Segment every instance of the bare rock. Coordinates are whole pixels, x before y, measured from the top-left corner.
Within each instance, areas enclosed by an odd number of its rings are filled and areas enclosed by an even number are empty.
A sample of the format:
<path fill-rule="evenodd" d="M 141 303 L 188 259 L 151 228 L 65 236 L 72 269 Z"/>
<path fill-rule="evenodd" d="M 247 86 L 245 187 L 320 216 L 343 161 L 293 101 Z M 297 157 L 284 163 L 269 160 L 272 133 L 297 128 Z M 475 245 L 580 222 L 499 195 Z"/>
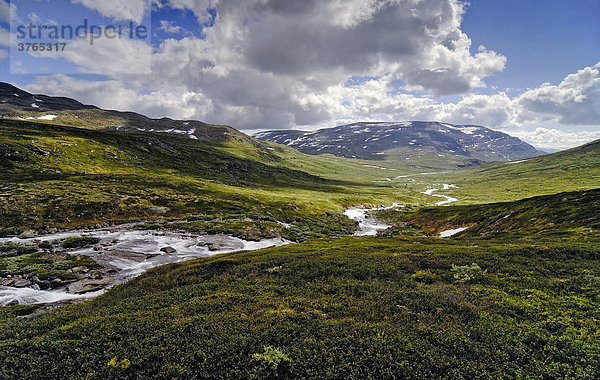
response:
<path fill-rule="evenodd" d="M 81 280 L 70 284 L 67 288 L 70 293 L 80 294 L 97 291 L 103 289 L 108 286 L 112 284 L 112 279 L 106 278 L 108 279 L 101 279 L 97 280 L 89 279 Z"/>
<path fill-rule="evenodd" d="M 33 285 L 33 283 L 29 280 L 20 278 L 15 280 L 12 285 L 13 287 L 22 288 L 29 287 Z"/>
<path fill-rule="evenodd" d="M 45 280 L 41 280 L 41 281 L 35 283 L 39 286 L 40 290 L 46 290 L 51 289 L 51 285 L 50 281 Z"/>
<path fill-rule="evenodd" d="M 171 210 L 167 207 L 149 207 L 148 210 L 149 213 L 157 215 L 162 215 L 166 214 Z"/>
<path fill-rule="evenodd" d="M 72 270 L 69 270 L 73 273 L 82 274 L 88 273 L 90 269 L 88 267 L 82 266 L 79 266 L 75 267 L 70 269 Z"/>
<path fill-rule="evenodd" d="M 19 239 L 29 239 L 33 238 L 37 236 L 37 232 L 33 230 L 27 230 L 25 231 L 19 235 L 18 236 Z"/>
<path fill-rule="evenodd" d="M 91 271 L 86 274 L 86 278 L 98 280 L 103 278 L 104 277 L 102 272 L 98 271 Z"/>
<path fill-rule="evenodd" d="M 177 250 L 175 248 L 168 246 L 160 249 L 160 251 L 168 254 L 172 254 L 177 252 Z"/>

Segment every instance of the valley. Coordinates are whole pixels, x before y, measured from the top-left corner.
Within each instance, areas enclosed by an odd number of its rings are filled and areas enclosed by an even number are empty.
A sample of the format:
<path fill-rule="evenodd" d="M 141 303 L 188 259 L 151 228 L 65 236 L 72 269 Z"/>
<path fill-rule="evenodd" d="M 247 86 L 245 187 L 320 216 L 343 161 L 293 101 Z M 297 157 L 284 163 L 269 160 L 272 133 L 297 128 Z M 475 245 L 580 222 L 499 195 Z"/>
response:
<path fill-rule="evenodd" d="M 597 378 L 600 374 L 599 295 L 600 192 L 600 141 L 546 156 L 519 140 L 483 127 L 417 122 L 393 123 L 362 123 L 313 134 L 288 132 L 311 152 L 296 151 L 281 133 L 262 134 L 263 142 L 229 127 L 188 120 L 150 119 L 138 114 L 104 110 L 69 99 L 33 95 L 6 84 L 0 86 L 0 289 L 0 379 L 81 378 L 315 378 L 500 378 Z M 312 138 L 338 136 L 347 128 L 355 137 L 343 151 L 312 145 Z M 498 146 L 479 148 L 469 139 L 487 139 Z M 382 139 L 386 133 L 397 137 L 392 146 Z"/>

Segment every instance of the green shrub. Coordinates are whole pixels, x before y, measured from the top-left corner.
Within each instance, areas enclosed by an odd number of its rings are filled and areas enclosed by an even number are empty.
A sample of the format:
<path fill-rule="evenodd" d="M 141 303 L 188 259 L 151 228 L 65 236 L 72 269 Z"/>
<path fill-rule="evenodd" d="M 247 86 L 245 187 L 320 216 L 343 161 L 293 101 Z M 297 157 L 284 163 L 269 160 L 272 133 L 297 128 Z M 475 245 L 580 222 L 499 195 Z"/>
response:
<path fill-rule="evenodd" d="M 454 277 L 457 283 L 463 283 L 480 280 L 484 278 L 485 274 L 487 274 L 487 270 L 483 270 L 478 264 L 472 263 L 471 265 L 463 266 L 459 266 L 452 264 L 452 272 L 455 272 Z"/>
<path fill-rule="evenodd" d="M 47 241 L 44 241 L 40 243 L 39 242 L 38 247 L 41 249 L 51 249 L 53 248 L 53 244 L 51 242 Z"/>
<path fill-rule="evenodd" d="M 61 244 L 65 248 L 78 248 L 85 247 L 91 245 L 97 244 L 100 240 L 99 238 L 86 236 L 83 236 L 79 237 L 74 237 L 68 238 Z"/>
<path fill-rule="evenodd" d="M 291 364 L 291 360 L 281 349 L 270 346 L 264 346 L 264 353 L 257 353 L 252 355 L 252 359 L 256 363 L 251 373 L 250 378 L 253 379 L 271 379 L 286 378 L 286 375 L 289 374 L 289 365 Z"/>
<path fill-rule="evenodd" d="M 5 243 L 0 243 L 0 257 L 12 257 L 24 255 L 36 252 L 38 250 L 37 246 L 20 244 L 16 243 L 9 242 Z"/>
<path fill-rule="evenodd" d="M 427 284 L 431 284 L 439 280 L 440 276 L 434 273 L 429 270 L 420 270 L 411 275 L 411 279 L 412 279 L 418 282 L 422 282 Z"/>

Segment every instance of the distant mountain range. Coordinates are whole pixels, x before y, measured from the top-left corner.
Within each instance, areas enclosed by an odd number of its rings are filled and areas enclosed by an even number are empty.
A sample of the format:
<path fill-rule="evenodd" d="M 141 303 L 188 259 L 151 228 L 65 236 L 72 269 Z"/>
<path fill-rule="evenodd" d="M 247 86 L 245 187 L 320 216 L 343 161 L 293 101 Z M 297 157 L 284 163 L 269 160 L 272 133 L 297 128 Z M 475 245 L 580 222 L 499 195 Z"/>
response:
<path fill-rule="evenodd" d="M 288 146 L 304 153 L 315 155 L 327 153 L 342 157 L 375 160 L 389 159 L 396 160 L 411 160 L 416 166 L 428 159 L 446 160 L 459 167 L 470 166 L 492 161 L 510 161 L 526 159 L 544 154 L 518 138 L 480 126 L 470 125 L 454 125 L 445 123 L 412 121 L 413 122 L 383 123 L 364 122 L 324 129 L 311 132 L 294 130 L 269 131 L 256 134 L 255 138 Z M 213 125 L 194 120 L 152 119 L 138 113 L 104 110 L 69 98 L 32 94 L 6 83 L 0 83 L 0 117 L 4 118 L 52 122 L 57 124 L 95 129 L 161 133 L 166 133 L 203 141 L 222 141 L 234 138 L 259 147 L 262 143 L 230 127 Z"/>
<path fill-rule="evenodd" d="M 545 154 L 530 145 L 515 137 L 477 125 L 454 125 L 446 123 L 434 122 L 411 121 L 407 122 L 384 123 L 364 122 L 317 130 L 312 132 L 295 130 L 270 131 L 258 133 L 254 137 L 263 140 L 285 145 L 309 154 L 331 154 L 342 157 L 368 159 L 383 159 L 387 155 L 392 155 L 399 150 L 404 152 L 430 150 L 443 154 L 449 154 L 466 157 L 484 162 L 521 160 Z"/>

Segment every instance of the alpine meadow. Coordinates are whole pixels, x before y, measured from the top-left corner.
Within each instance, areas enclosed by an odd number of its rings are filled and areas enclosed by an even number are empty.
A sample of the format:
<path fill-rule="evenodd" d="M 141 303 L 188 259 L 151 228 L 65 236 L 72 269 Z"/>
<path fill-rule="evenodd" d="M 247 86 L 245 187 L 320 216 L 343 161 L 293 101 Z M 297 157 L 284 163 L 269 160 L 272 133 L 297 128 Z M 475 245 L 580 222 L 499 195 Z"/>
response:
<path fill-rule="evenodd" d="M 0 2 L 0 379 L 599 379 L 600 371 L 600 7 L 595 1 L 536 1 L 384 0 L 380 1 L 200 0 L 55 1 L 52 5 L 34 0 Z M 79 29 L 69 38 L 54 39 L 51 30 Z"/>

